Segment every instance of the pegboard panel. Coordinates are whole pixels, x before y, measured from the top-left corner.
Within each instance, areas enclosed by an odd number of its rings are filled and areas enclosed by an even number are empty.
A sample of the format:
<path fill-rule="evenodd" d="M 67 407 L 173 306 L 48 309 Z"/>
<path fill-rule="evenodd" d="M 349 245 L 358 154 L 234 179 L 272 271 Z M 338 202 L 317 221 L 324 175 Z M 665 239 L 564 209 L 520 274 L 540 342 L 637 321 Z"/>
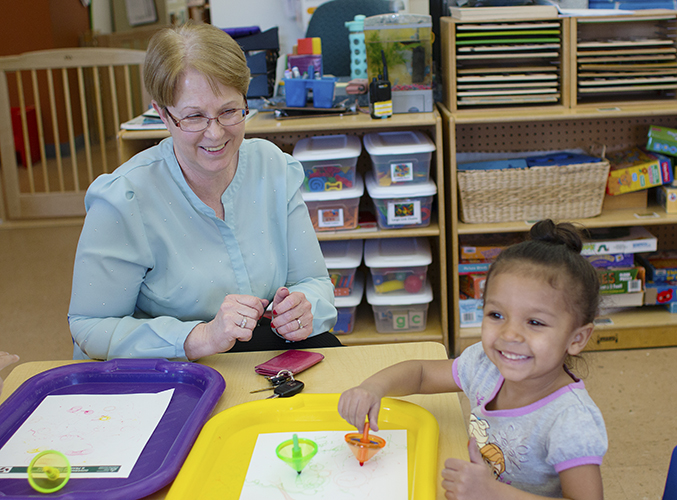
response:
<path fill-rule="evenodd" d="M 650 233 L 657 237 L 659 250 L 672 250 L 677 249 L 677 225 L 668 225 L 645 226 Z"/>
<path fill-rule="evenodd" d="M 677 128 L 677 116 L 657 116 L 541 121 L 529 121 L 465 124 L 456 124 L 456 152 L 515 152 L 580 148 L 586 151 L 600 152 L 605 145 L 608 152 L 631 146 L 646 145 L 648 128 L 653 125 Z"/>

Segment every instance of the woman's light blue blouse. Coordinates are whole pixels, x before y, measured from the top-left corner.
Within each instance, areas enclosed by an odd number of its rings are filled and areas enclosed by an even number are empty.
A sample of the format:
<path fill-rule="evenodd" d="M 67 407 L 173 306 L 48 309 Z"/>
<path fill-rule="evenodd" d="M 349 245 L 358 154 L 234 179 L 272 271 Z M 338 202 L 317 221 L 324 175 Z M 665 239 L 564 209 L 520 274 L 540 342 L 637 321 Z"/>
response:
<path fill-rule="evenodd" d="M 198 324 L 214 318 L 226 294 L 247 294 L 271 300 L 280 286 L 304 293 L 312 306 L 314 335 L 328 331 L 336 321 L 333 288 L 308 212 L 299 191 L 304 175 L 302 165 L 269 142 L 261 139 L 246 139 L 240 148 L 236 174 L 222 197 L 225 214 L 224 220 L 198 198 L 186 183 L 173 151 L 173 140 L 169 138 L 137 155 L 110 174 L 101 175 L 91 185 L 84 200 L 87 212 L 76 255 L 69 315 L 70 330 L 74 341 L 74 359 L 106 359 L 124 357 L 186 359 L 183 344 L 190 331 Z"/>

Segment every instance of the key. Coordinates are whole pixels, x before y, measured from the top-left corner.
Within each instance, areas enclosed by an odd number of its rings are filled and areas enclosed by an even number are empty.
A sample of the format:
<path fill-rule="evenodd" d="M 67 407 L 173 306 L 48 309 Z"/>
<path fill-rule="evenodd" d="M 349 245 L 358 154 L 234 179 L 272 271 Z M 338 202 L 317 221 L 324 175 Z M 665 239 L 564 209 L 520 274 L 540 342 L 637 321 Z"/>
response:
<path fill-rule="evenodd" d="M 250 391 L 250 394 L 272 390 L 276 387 L 290 380 L 294 380 L 293 374 L 287 370 L 283 370 L 275 376 L 266 378 L 272 385 L 268 387 Z"/>
<path fill-rule="evenodd" d="M 290 380 L 274 388 L 274 394 L 268 397 L 267 399 L 275 398 L 280 397 L 290 397 L 302 391 L 304 387 L 304 383 L 298 380 Z"/>

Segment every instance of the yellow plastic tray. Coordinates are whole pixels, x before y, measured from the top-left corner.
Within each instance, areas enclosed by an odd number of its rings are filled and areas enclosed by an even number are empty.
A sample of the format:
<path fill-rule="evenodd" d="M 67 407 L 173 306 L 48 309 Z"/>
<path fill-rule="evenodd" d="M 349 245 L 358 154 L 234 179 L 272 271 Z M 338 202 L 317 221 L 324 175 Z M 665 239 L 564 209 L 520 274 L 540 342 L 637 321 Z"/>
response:
<path fill-rule="evenodd" d="M 290 398 L 255 401 L 235 406 L 212 417 L 204 426 L 168 494 L 166 500 L 183 500 L 187 498 L 212 499 L 238 499 L 245 479 L 257 438 L 260 433 L 336 430 L 355 431 L 337 412 L 339 394 L 300 394 Z M 409 499 L 433 499 L 436 493 L 439 426 L 435 417 L 425 409 L 412 403 L 384 397 L 379 416 L 379 429 L 407 429 Z"/>

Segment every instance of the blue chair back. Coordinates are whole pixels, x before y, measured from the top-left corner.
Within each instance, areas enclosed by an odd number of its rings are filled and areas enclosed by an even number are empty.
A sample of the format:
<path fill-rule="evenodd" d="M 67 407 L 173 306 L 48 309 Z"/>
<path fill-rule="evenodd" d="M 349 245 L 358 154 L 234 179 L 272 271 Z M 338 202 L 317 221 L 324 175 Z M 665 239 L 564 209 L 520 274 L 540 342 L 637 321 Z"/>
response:
<path fill-rule="evenodd" d="M 356 15 L 361 14 L 367 17 L 392 12 L 392 2 L 388 0 L 331 0 L 318 6 L 311 17 L 306 32 L 306 37 L 320 37 L 322 44 L 322 56 L 323 73 L 338 76 L 350 76 L 350 59 L 349 30 L 345 25 L 345 21 L 352 21 Z"/>

